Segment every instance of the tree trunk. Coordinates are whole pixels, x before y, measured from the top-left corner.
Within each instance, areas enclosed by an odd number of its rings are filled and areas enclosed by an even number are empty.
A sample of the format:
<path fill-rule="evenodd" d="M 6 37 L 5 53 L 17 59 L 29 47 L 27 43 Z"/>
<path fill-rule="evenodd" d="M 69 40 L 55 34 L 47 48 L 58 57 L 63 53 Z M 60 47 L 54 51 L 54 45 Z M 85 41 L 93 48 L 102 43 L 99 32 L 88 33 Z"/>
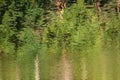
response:
<path fill-rule="evenodd" d="M 57 12 L 56 12 L 58 16 L 62 19 L 63 19 L 64 8 L 65 10 L 66 6 L 66 5 L 68 1 L 68 0 L 56 0 L 56 6 Z"/>
<path fill-rule="evenodd" d="M 100 16 L 101 11 L 100 4 L 100 0 L 97 0 L 96 2 L 97 12 L 98 16 Z"/>
<path fill-rule="evenodd" d="M 119 17 L 120 15 L 120 0 L 117 0 L 117 11 Z"/>

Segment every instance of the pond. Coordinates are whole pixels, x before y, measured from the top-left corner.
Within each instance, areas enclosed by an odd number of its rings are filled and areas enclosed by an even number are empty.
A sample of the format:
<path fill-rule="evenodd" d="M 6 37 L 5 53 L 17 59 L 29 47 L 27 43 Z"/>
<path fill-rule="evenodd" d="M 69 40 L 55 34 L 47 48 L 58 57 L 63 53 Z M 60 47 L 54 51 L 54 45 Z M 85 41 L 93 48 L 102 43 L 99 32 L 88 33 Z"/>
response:
<path fill-rule="evenodd" d="M 107 42 L 103 40 L 96 42 L 97 43 L 93 47 L 85 48 L 82 50 L 75 50 L 75 48 L 62 48 L 56 47 L 56 49 L 54 45 L 48 48 L 44 46 L 45 47 L 42 47 L 39 53 L 35 55 L 28 54 L 23 56 L 24 57 L 16 57 L 18 58 L 12 57 L 10 58 L 9 56 L 3 57 L 1 55 L 0 60 L 0 80 L 120 80 L 120 62 L 119 64 L 120 58 L 120 52 L 119 47 L 116 43 L 112 44 L 114 42 Z"/>

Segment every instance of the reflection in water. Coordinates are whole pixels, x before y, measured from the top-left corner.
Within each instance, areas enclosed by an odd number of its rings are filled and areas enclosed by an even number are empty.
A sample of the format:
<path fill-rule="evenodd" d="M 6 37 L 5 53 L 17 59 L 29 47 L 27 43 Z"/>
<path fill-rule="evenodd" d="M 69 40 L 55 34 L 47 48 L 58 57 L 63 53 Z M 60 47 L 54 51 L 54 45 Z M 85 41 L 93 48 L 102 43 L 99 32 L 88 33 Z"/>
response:
<path fill-rule="evenodd" d="M 1 69 L 2 63 L 0 59 L 0 80 L 2 80 L 2 67 Z"/>
<path fill-rule="evenodd" d="M 63 51 L 61 63 L 62 70 L 61 68 L 62 72 L 61 70 L 62 74 L 61 72 L 62 76 L 62 80 L 73 80 L 72 77 L 72 70 L 71 66 L 70 61 L 67 56 L 65 52 L 67 51 Z"/>
<path fill-rule="evenodd" d="M 35 61 L 35 80 L 40 80 L 39 71 L 39 61 L 38 56 L 37 54 Z"/>
<path fill-rule="evenodd" d="M 5 58 L 7 59 L 1 59 L 0 62 L 0 80 L 20 80 L 19 73 L 19 68 L 16 63 L 13 59 L 9 59 Z"/>
<path fill-rule="evenodd" d="M 59 52 L 52 49 L 47 49 L 46 51 L 42 51 L 47 54 L 41 54 L 35 57 L 26 57 L 22 59 L 24 60 L 18 61 L 13 59 L 5 58 L 1 58 L 0 61 L 0 80 L 120 80 L 120 68 L 119 70 L 120 65 L 119 61 L 120 61 L 119 49 L 117 48 L 111 47 L 107 47 L 107 49 L 104 45 L 104 48 L 102 47 L 98 49 L 89 49 L 91 50 L 87 52 L 88 54 L 83 55 L 78 51 L 73 54 L 74 53 L 70 53 L 70 51 L 64 50 L 60 50 L 62 51 L 58 53 L 60 54 L 56 54 Z M 98 48 L 98 47 L 99 46 L 95 47 Z"/>
<path fill-rule="evenodd" d="M 82 70 L 82 74 L 81 74 L 82 76 L 82 80 L 87 80 L 87 76 L 88 78 L 87 74 L 88 75 L 86 62 L 85 58 L 81 59 Z"/>
<path fill-rule="evenodd" d="M 106 73 L 107 65 L 106 67 L 107 62 L 106 64 L 106 58 L 105 54 L 101 54 L 100 56 L 100 60 L 101 70 L 101 79 L 103 80 L 107 80 L 107 78 L 105 77 L 107 77 Z"/>

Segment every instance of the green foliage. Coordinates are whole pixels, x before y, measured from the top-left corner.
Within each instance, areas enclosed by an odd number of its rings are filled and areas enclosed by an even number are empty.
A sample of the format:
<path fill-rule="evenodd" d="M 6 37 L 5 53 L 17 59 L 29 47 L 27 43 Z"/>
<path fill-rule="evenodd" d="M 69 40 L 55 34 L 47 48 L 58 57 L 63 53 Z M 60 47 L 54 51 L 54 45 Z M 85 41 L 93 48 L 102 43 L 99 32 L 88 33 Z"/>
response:
<path fill-rule="evenodd" d="M 53 45 L 60 48 L 64 48 L 68 47 L 72 49 L 76 49 L 81 50 L 91 48 L 95 45 L 97 41 L 96 41 L 99 37 L 99 28 L 105 26 L 105 35 L 106 35 L 108 39 L 112 40 L 114 38 L 119 44 L 119 18 L 118 20 L 115 14 L 117 14 L 116 13 L 112 11 L 111 13 L 103 12 L 103 16 L 101 16 L 99 20 L 95 12 L 94 8 L 90 8 L 92 9 L 87 8 L 84 2 L 85 1 L 77 0 L 77 3 L 71 3 L 71 5 L 65 9 L 63 16 L 64 17 L 61 21 L 57 16 L 54 10 L 54 6 L 51 6 L 52 10 L 47 10 L 44 6 L 46 2 L 47 1 L 38 0 L 40 1 L 35 0 L 29 1 L 25 0 L 11 1 L 1 0 L 0 3 L 0 21 L 0 45 L 1 51 L 5 52 L 5 53 L 9 52 L 11 53 L 18 52 L 18 53 L 14 55 L 27 54 L 32 51 L 34 53 L 38 53 L 40 46 L 44 45 L 48 45 L 46 46 L 49 47 Z M 49 5 L 53 5 L 53 3 L 49 3 Z M 112 6 L 108 9 L 112 10 Z M 105 22 L 105 25 L 101 25 L 104 24 Z M 10 45 L 7 47 L 5 46 Z M 115 23 L 117 24 L 112 24 Z"/>
<path fill-rule="evenodd" d="M 34 33 L 33 35 L 32 29 L 28 28 L 24 28 L 26 29 L 23 29 L 23 32 L 22 30 L 19 36 L 19 40 L 21 40 L 23 45 L 20 47 L 19 48 L 18 53 L 19 57 L 22 57 L 26 55 L 33 55 L 34 56 L 39 52 L 40 46 L 39 42 L 40 43 L 38 40 L 38 38 Z"/>
<path fill-rule="evenodd" d="M 24 39 L 20 39 L 21 33 L 24 33 L 25 29 L 22 28 L 29 27 L 34 30 L 34 28 L 38 27 L 42 24 L 42 20 L 41 22 L 40 19 L 43 13 L 43 9 L 41 8 L 40 4 L 33 0 L 32 2 L 30 1 L 23 0 L 17 1 L 8 1 L 4 0 L 6 1 L 0 1 L 0 21 L 1 19 L 0 24 L 1 22 L 0 27 L 0 51 L 4 52 L 6 55 L 6 53 L 18 55 L 16 54 L 16 50 L 18 52 L 21 46 L 25 45 L 27 44 L 22 42 L 28 42 L 23 40 L 26 40 Z M 29 34 L 26 35 L 29 36 Z M 27 40 L 29 40 L 28 38 Z M 28 30 L 29 32 L 29 29 Z M 31 37 L 30 38 L 31 40 Z"/>
<path fill-rule="evenodd" d="M 74 75 L 76 80 L 77 79 L 79 80 L 81 76 L 79 77 L 78 77 L 80 69 L 81 65 L 77 66 L 79 64 L 80 60 L 83 56 L 88 57 L 94 57 L 93 63 L 95 60 L 99 58 L 99 54 L 102 53 L 102 47 L 106 49 L 112 49 L 113 51 L 113 46 L 116 51 L 115 47 L 116 48 L 119 49 L 120 47 L 120 20 L 116 14 L 115 10 L 113 10 L 113 7 L 109 6 L 107 11 L 105 6 L 102 7 L 103 11 L 99 17 L 97 16 L 96 11 L 95 12 L 96 7 L 90 8 L 85 7 L 87 6 L 84 2 L 84 0 L 79 0 L 75 3 L 70 2 L 65 10 L 64 9 L 63 19 L 60 19 L 56 14 L 56 10 L 54 5 L 53 0 L 48 0 L 50 1 L 44 0 L 0 0 L 0 59 L 3 55 L 9 55 L 6 57 L 10 57 L 13 56 L 18 60 L 21 72 L 25 72 L 20 76 L 22 80 L 34 80 L 34 74 L 32 73 L 34 68 L 34 61 L 37 55 L 38 57 L 39 55 L 41 73 L 40 74 L 42 75 L 41 79 L 51 79 L 49 74 L 51 74 L 52 70 L 52 68 L 48 66 L 58 67 L 57 66 L 59 62 L 60 64 L 60 60 L 63 54 L 66 54 L 72 58 L 73 64 L 76 67 L 73 67 L 75 71 L 73 72 L 76 73 L 76 71 L 78 75 Z M 46 7 L 45 6 L 45 5 L 51 5 Z M 29 69 L 30 71 L 32 74 L 29 73 Z M 91 5 L 94 6 L 94 4 Z M 85 55 L 88 54 L 88 56 Z M 93 54 L 93 56 L 90 55 Z M 46 3 L 49 2 L 51 3 Z M 111 12 L 108 11 L 110 10 Z M 25 67 L 25 71 L 24 70 Z"/>

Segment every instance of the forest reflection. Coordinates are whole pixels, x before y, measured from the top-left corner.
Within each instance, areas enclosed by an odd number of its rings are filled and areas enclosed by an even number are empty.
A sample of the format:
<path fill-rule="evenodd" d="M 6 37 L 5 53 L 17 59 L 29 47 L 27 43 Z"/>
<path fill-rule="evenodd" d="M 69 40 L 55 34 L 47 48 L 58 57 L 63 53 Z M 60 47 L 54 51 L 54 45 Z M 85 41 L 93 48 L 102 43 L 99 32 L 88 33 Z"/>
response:
<path fill-rule="evenodd" d="M 20 60 L 19 60 L 12 58 L 6 58 L 8 57 L 2 58 L 0 60 L 0 80 L 119 80 L 120 78 L 120 68 L 119 70 L 120 65 L 119 61 L 120 61 L 119 49 L 113 46 L 112 47 L 108 47 L 108 46 L 104 44 L 103 46 L 103 43 L 100 47 L 100 44 L 98 47 L 98 45 L 91 49 L 83 51 L 85 52 L 83 53 L 82 53 L 79 51 L 71 51 L 68 49 L 64 49 L 58 50 L 60 51 L 50 48 L 45 48 L 41 49 L 43 53 L 38 54 L 37 57 L 27 56 Z"/>

